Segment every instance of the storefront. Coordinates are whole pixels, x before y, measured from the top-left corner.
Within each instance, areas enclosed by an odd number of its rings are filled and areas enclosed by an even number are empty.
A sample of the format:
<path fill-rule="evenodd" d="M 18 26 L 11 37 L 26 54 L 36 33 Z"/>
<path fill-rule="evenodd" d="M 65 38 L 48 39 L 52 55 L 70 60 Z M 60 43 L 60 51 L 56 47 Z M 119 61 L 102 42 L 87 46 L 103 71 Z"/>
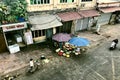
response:
<path fill-rule="evenodd" d="M 97 7 L 100 12 L 101 12 L 101 16 L 98 17 L 98 20 L 97 25 L 104 25 L 112 22 L 112 20 L 113 22 L 117 14 L 114 12 L 119 11 L 120 11 L 120 6 L 119 8 L 120 3 L 118 2 L 113 2 L 101 3 L 99 1 Z"/>
<path fill-rule="evenodd" d="M 101 15 L 102 16 L 98 17 L 98 21 L 97 24 L 102 25 L 108 24 L 111 16 L 112 15 L 111 11 L 110 13 L 101 13 Z"/>
<path fill-rule="evenodd" d="M 62 28 L 58 31 L 61 32 L 70 33 L 74 34 L 75 33 L 75 29 L 76 23 L 77 20 L 82 18 L 81 14 L 80 16 L 78 12 L 62 12 L 64 13 L 60 13 L 56 14 L 58 15 L 58 18 L 59 16 L 63 24 L 63 26 L 59 28 Z"/>
<path fill-rule="evenodd" d="M 90 30 L 90 26 L 91 27 L 97 22 L 97 18 L 100 14 L 95 10 L 85 10 L 78 12 L 78 13 L 83 16 L 83 18 L 78 20 L 77 21 L 76 30 L 75 28 L 76 31 L 88 29 L 89 28 Z"/>
<path fill-rule="evenodd" d="M 7 47 L 10 53 L 15 53 L 21 50 L 20 49 L 20 48 L 25 46 L 28 44 L 26 42 L 28 41 L 25 34 L 26 34 L 27 30 L 27 26 L 26 22 L 20 22 L 22 23 L 18 23 L 10 24 L 2 25 L 0 26 L 2 29 L 4 37 L 6 44 Z"/>
<path fill-rule="evenodd" d="M 109 24 L 113 24 L 120 23 L 120 8 L 119 11 L 113 12 L 111 18 L 109 22 Z"/>
<path fill-rule="evenodd" d="M 44 14 L 46 15 L 39 15 L 33 16 L 29 16 L 29 23 L 33 26 L 31 27 L 32 35 L 34 43 L 38 43 L 46 41 L 46 39 L 51 39 L 53 34 L 57 33 L 56 32 L 56 29 L 61 26 L 62 26 L 62 24 L 56 16 L 54 15 Z"/>
<path fill-rule="evenodd" d="M 75 31 L 78 31 L 87 29 L 89 20 L 89 18 L 84 18 L 82 19 L 78 19 L 76 23 Z"/>
<path fill-rule="evenodd" d="M 107 7 L 105 8 L 100 8 L 99 10 L 102 12 L 100 17 L 98 19 L 98 24 L 103 25 L 108 24 L 112 18 L 113 17 L 118 16 L 119 15 L 114 12 L 120 11 L 120 7 Z M 113 14 L 114 13 L 116 14 Z"/>

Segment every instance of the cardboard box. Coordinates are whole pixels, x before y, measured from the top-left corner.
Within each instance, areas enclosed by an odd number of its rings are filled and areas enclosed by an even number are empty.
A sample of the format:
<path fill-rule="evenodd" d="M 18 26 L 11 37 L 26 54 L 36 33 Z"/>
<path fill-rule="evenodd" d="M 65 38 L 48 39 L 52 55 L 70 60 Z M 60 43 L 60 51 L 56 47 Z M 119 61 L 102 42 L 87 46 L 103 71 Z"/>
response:
<path fill-rule="evenodd" d="M 10 54 L 11 53 L 12 54 L 20 51 L 20 49 L 18 44 L 13 44 L 15 45 L 8 46 Z"/>
<path fill-rule="evenodd" d="M 22 38 L 19 34 L 15 34 L 17 35 L 14 35 L 16 42 L 22 42 Z"/>

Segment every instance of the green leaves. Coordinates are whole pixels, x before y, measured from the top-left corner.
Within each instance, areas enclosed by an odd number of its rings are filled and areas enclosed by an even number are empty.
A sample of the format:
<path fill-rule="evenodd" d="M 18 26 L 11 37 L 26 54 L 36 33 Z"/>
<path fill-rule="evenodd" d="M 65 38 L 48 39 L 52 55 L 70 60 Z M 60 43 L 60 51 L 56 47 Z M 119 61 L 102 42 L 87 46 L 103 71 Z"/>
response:
<path fill-rule="evenodd" d="M 16 19 L 15 16 L 22 17 L 27 19 L 27 3 L 26 0 L 2 0 L 2 2 L 0 2 L 0 11 L 2 11 L 2 13 L 0 13 L 0 19 L 3 16 L 3 14 L 6 14 L 4 15 L 4 19 L 6 19 L 7 21 L 12 21 Z M 2 19 L 3 19 L 3 18 Z M 1 20 L 1 19 L 0 20 Z"/>

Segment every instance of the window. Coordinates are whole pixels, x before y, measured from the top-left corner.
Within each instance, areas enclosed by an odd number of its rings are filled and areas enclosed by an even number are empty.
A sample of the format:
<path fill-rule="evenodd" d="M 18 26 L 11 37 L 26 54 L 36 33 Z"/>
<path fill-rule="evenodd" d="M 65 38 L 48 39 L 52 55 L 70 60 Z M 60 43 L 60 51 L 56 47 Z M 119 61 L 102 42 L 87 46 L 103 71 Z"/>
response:
<path fill-rule="evenodd" d="M 50 0 L 30 0 L 30 3 L 33 4 L 49 4 L 50 2 Z"/>
<path fill-rule="evenodd" d="M 34 30 L 36 31 L 32 31 L 33 38 L 44 36 L 45 36 L 45 30 Z"/>
<path fill-rule="evenodd" d="M 74 2 L 74 0 L 60 0 L 60 3 L 70 3 Z"/>
<path fill-rule="evenodd" d="M 82 0 L 82 2 L 91 1 L 93 0 Z"/>

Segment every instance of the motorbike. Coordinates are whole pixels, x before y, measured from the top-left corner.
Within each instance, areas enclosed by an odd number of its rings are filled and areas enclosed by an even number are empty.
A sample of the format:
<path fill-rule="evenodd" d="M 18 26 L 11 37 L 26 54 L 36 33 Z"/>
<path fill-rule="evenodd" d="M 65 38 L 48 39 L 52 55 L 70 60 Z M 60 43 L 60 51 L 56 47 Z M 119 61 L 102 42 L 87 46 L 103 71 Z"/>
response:
<path fill-rule="evenodd" d="M 114 39 L 111 44 L 109 50 L 115 50 L 118 43 L 118 39 Z"/>
<path fill-rule="evenodd" d="M 30 65 L 27 69 L 27 73 L 33 73 L 39 70 L 42 65 L 40 61 L 41 60 L 35 60 L 34 63 L 34 67 L 31 68 Z"/>

